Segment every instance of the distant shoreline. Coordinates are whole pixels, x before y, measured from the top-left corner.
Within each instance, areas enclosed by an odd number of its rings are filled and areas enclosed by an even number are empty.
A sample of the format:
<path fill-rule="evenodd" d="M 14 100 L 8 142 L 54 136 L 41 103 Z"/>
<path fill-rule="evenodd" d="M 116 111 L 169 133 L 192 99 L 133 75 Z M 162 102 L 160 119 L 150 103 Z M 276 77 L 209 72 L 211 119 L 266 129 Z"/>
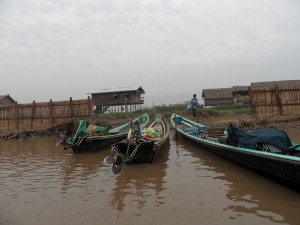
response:
<path fill-rule="evenodd" d="M 205 125 L 222 126 L 226 128 L 229 123 L 235 124 L 241 128 L 245 130 L 268 129 L 280 128 L 285 130 L 290 129 L 295 129 L 300 131 L 300 116 L 290 116 L 274 117 L 266 119 L 252 119 L 250 115 L 240 115 L 228 114 L 230 115 L 218 116 L 202 116 L 200 115 L 197 121 Z M 67 123 L 60 124 L 54 127 L 42 130 L 20 131 L 14 131 L 0 132 L 0 140 L 22 139 L 35 138 L 40 138 L 50 136 L 59 136 L 60 132 L 68 130 L 73 134 L 76 130 L 78 125 L 78 121 L 73 120 Z M 118 119 L 114 119 L 109 122 L 105 121 L 100 121 L 102 124 L 102 126 L 108 126 L 113 127 L 119 124 L 122 124 L 127 119 L 122 118 Z"/>

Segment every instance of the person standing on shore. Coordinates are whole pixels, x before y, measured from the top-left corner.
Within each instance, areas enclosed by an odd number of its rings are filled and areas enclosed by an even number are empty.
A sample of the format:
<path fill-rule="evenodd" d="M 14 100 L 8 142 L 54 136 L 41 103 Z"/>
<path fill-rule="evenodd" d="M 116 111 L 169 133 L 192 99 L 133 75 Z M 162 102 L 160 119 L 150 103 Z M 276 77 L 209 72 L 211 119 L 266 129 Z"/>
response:
<path fill-rule="evenodd" d="M 196 94 L 194 94 L 192 99 L 191 100 L 191 108 L 193 116 L 195 119 L 197 116 L 197 105 L 199 105 L 199 103 L 196 97 Z"/>

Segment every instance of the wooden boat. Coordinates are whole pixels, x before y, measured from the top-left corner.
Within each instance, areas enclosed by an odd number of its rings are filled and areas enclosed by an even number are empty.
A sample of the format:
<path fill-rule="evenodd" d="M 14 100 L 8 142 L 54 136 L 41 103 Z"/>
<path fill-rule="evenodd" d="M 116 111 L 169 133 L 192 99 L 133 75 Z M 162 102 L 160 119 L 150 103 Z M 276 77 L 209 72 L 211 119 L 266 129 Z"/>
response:
<path fill-rule="evenodd" d="M 80 120 L 80 122 L 76 132 L 74 136 L 68 138 L 61 134 L 61 140 L 59 143 L 63 145 L 65 149 L 72 148 L 74 153 L 89 152 L 94 152 L 125 139 L 126 139 L 129 131 L 131 122 L 135 122 L 138 121 L 142 128 L 149 120 L 148 114 L 143 114 L 137 118 L 120 126 L 110 129 L 107 127 L 102 127 L 91 124 L 87 127 L 87 122 L 84 120 Z"/>
<path fill-rule="evenodd" d="M 169 137 L 169 125 L 166 119 L 162 115 L 158 114 L 150 120 L 144 127 L 140 127 L 139 122 L 135 122 L 131 123 L 131 129 L 129 133 L 127 139 L 117 143 L 112 146 L 112 150 L 113 156 L 109 156 L 104 159 L 105 164 L 112 164 L 112 169 L 115 174 L 119 173 L 123 169 L 127 163 L 152 163 L 155 159 L 163 145 L 166 143 Z"/>
<path fill-rule="evenodd" d="M 300 192 L 300 145 L 291 142 L 286 133 L 280 129 L 261 130 L 250 132 L 243 131 L 232 125 L 228 125 L 228 129 L 217 127 L 209 127 L 188 119 L 174 113 L 171 117 L 171 123 L 176 131 L 176 135 L 180 134 L 204 148 L 223 157 L 248 168 L 276 181 L 281 183 L 294 189 Z"/>

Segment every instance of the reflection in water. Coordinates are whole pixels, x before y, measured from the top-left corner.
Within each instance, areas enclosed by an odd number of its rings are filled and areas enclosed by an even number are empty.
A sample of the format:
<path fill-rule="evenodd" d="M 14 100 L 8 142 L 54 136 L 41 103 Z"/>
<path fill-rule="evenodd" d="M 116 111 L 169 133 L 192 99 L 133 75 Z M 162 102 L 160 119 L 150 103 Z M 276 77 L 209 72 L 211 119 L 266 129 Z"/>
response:
<path fill-rule="evenodd" d="M 229 219 L 234 221 L 248 214 L 249 216 L 253 215 L 267 220 L 271 222 L 283 224 L 295 224 L 299 223 L 298 219 L 299 219 L 298 211 L 286 205 L 299 205 L 299 198 L 298 193 L 284 186 L 257 174 L 247 169 L 214 154 L 182 138 L 178 142 L 183 144 L 187 150 L 190 150 L 195 157 L 199 157 L 204 165 L 206 165 L 211 168 L 220 175 L 212 178 L 225 181 L 227 188 L 228 186 L 226 196 L 231 202 L 222 210 L 230 214 Z"/>
<path fill-rule="evenodd" d="M 96 153 L 84 154 L 77 154 L 54 147 L 58 138 L 49 138 L 22 140 L 0 141 L 0 188 L 1 192 L 0 211 L 0 225 L 18 225 L 87 224 L 92 225 L 105 224 L 142 224 L 146 225 L 159 224 L 163 221 L 168 224 L 213 225 L 217 224 L 244 225 L 261 224 L 268 225 L 289 224 L 294 225 L 299 223 L 300 194 L 213 154 L 182 138 L 175 142 L 172 131 L 169 146 L 164 147 L 153 164 L 127 165 L 120 175 L 114 176 L 110 166 L 103 165 L 103 160 L 108 154 L 109 148 Z"/>
<path fill-rule="evenodd" d="M 232 174 L 232 170 L 228 171 L 222 167 L 216 167 L 216 170 L 221 170 L 225 173 L 223 178 L 231 182 L 231 188 L 226 196 L 235 203 L 229 206 L 224 210 L 232 210 L 238 213 L 247 213 L 254 214 L 260 217 L 271 220 L 269 221 L 291 224 L 295 224 L 299 222 L 298 220 L 288 218 L 300 218 L 297 210 L 293 210 L 285 205 L 293 204 L 294 200 L 293 197 L 296 192 L 271 180 L 253 173 L 243 168 L 243 173 L 236 173 Z M 295 131 L 298 136 L 298 131 L 292 130 L 287 130 L 291 139 L 295 142 L 300 143 L 299 136 L 296 138 Z M 247 203 L 248 206 L 239 206 L 239 203 Z M 252 177 L 255 182 L 248 182 Z M 289 217 L 285 217 L 284 215 L 289 215 Z M 237 170 L 241 168 L 237 166 Z"/>
<path fill-rule="evenodd" d="M 0 186 L 6 196 L 11 196 L 20 197 L 22 192 L 18 191 L 21 187 L 25 193 L 33 193 L 38 190 L 42 190 L 49 186 L 55 188 L 55 184 L 58 183 L 59 177 L 54 174 L 59 173 L 58 169 L 55 165 L 63 163 L 60 153 L 54 150 L 50 151 L 43 138 L 38 140 L 33 139 L 31 140 L 13 140 L 0 142 L 0 150 L 1 163 Z"/>
<path fill-rule="evenodd" d="M 139 212 L 145 205 L 147 201 L 154 200 L 154 206 L 158 206 L 164 203 L 163 198 L 160 194 L 161 191 L 165 189 L 163 184 L 165 183 L 164 178 L 166 175 L 166 163 L 168 156 L 170 146 L 168 141 L 161 150 L 158 155 L 155 161 L 151 164 L 131 164 L 127 165 L 125 170 L 120 174 L 116 176 L 115 186 L 112 191 L 111 195 L 111 206 L 119 211 L 123 211 L 124 207 L 137 208 Z"/>
<path fill-rule="evenodd" d="M 220 179 L 225 179 L 231 183 L 230 188 L 226 196 L 234 202 L 223 210 L 231 210 L 237 213 L 237 215 L 242 214 L 253 214 L 259 217 L 267 219 L 273 222 L 291 224 L 296 224 L 294 219 L 298 217 L 298 212 L 286 206 L 294 202 L 293 196 L 299 194 L 273 181 L 255 174 L 249 171 L 244 170 L 236 173 L 232 171 L 224 170 L 224 168 L 216 167 L 216 170 L 221 169 L 224 171 L 224 176 Z M 289 215 L 289 217 L 283 216 L 285 215 Z"/>
<path fill-rule="evenodd" d="M 89 184 L 88 183 L 87 181 L 91 180 L 96 177 L 98 172 L 100 168 L 100 164 L 103 154 L 104 151 L 100 152 L 92 153 L 77 154 L 73 154 L 73 152 L 70 152 L 71 156 L 66 160 L 64 164 L 61 165 L 61 170 L 63 173 L 63 182 L 62 187 L 61 187 L 63 191 L 67 191 L 69 189 L 76 187 L 85 187 Z"/>

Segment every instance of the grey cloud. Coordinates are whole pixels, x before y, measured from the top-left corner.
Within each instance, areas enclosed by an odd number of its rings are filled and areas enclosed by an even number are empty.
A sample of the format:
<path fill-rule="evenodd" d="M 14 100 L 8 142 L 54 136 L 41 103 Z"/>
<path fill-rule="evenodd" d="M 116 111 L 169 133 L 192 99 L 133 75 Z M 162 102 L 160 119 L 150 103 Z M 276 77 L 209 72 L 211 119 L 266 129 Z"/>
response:
<path fill-rule="evenodd" d="M 54 95 L 60 98 L 84 94 L 90 90 L 111 87 L 139 85 L 143 86 L 148 94 L 166 94 L 165 90 L 156 86 L 152 80 L 159 80 L 166 87 L 168 93 L 182 93 L 203 88 L 218 87 L 234 85 L 245 85 L 255 81 L 282 79 L 298 79 L 300 65 L 296 61 L 299 57 L 300 22 L 299 3 L 295 1 L 285 1 L 259 0 L 247 1 L 229 0 L 225 2 L 214 0 L 103 0 L 99 1 L 93 0 L 80 1 L 76 0 L 1 0 L 0 5 L 0 73 L 12 77 L 4 84 L 0 84 L 0 88 L 7 93 L 12 93 L 30 101 L 35 93 L 29 94 L 20 87 L 15 90 L 14 79 L 30 86 L 30 81 L 37 80 L 47 93 L 41 99 Z M 57 83 L 56 79 L 68 83 L 70 88 Z M 55 86 L 55 93 L 51 93 L 51 86 Z M 187 81 L 189 86 L 181 85 Z M 47 80 L 47 84 L 43 84 L 43 80 Z"/>

